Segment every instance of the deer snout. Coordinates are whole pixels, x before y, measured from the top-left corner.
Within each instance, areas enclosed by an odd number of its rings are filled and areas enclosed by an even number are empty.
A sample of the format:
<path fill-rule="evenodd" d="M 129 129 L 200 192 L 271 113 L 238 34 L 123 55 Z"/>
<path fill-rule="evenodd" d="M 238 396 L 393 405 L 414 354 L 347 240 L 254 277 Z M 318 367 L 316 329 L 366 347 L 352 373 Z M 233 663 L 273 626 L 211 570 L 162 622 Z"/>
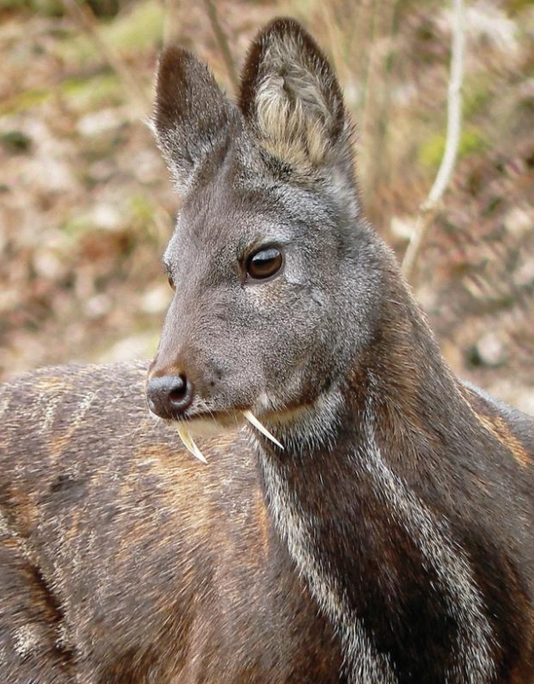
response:
<path fill-rule="evenodd" d="M 146 390 L 148 404 L 151 411 L 161 418 L 168 419 L 175 419 L 183 415 L 192 403 L 194 394 L 194 388 L 192 382 L 183 374 L 179 375 L 167 375 L 151 377 L 148 381 Z"/>

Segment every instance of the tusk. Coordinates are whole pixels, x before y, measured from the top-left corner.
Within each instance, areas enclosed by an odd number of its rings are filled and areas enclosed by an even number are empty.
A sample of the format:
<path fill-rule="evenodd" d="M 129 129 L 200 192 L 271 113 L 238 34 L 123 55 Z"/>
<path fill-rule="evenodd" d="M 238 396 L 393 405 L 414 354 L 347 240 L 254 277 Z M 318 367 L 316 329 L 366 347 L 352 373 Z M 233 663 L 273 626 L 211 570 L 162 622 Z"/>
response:
<path fill-rule="evenodd" d="M 193 440 L 188 431 L 185 425 L 178 425 L 178 433 L 184 445 L 189 452 L 199 460 L 204 463 L 208 463 L 206 459 Z"/>
<path fill-rule="evenodd" d="M 265 427 L 252 413 L 253 412 L 246 410 L 248 411 L 243 411 L 243 416 L 258 430 L 266 437 L 270 440 L 276 445 L 282 449 L 285 449 L 282 445 Z"/>

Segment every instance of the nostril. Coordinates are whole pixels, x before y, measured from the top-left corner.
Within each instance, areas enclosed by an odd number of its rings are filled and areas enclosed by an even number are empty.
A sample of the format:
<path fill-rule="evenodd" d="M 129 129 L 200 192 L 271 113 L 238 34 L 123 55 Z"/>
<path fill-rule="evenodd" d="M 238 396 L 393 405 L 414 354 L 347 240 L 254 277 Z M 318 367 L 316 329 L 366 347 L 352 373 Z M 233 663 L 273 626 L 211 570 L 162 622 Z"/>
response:
<path fill-rule="evenodd" d="M 182 375 L 176 377 L 176 383 L 171 388 L 168 395 L 169 400 L 174 404 L 175 403 L 181 404 L 187 395 L 188 389 L 188 383 L 186 377 Z"/>
<path fill-rule="evenodd" d="M 176 402 L 181 401 L 184 396 L 185 396 L 186 392 L 185 388 L 181 388 L 183 389 L 176 390 L 172 390 L 169 394 L 169 398 L 172 402 Z"/>
<path fill-rule="evenodd" d="M 147 389 L 147 399 L 150 410 L 157 415 L 163 418 L 176 418 L 183 414 L 192 403 L 193 395 L 193 387 L 191 382 L 183 375 L 170 375 L 153 378 L 148 382 Z"/>

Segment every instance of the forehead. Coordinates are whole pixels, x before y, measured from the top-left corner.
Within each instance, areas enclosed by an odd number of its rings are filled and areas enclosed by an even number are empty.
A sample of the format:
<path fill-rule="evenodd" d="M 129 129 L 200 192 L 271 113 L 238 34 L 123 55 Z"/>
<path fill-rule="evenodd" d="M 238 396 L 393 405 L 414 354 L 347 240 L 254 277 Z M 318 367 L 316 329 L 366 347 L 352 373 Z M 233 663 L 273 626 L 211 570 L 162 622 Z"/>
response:
<path fill-rule="evenodd" d="M 309 239 L 310 231 L 322 233 L 321 227 L 325 227 L 332 215 L 321 196 L 312 188 L 294 186 L 268 176 L 264 170 L 244 167 L 236 156 L 232 156 L 213 172 L 210 178 L 199 187 L 193 190 L 182 206 L 177 218 L 175 231 L 166 253 L 166 260 L 172 261 L 173 252 L 186 250 L 211 254 L 229 251 L 235 254 L 271 242 L 282 245 Z"/>

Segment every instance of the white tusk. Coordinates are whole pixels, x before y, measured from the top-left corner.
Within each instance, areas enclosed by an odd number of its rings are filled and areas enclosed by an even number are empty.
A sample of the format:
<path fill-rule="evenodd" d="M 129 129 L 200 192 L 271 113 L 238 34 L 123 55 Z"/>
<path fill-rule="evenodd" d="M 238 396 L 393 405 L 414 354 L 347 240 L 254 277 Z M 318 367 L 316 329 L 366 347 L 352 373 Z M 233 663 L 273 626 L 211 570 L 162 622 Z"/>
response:
<path fill-rule="evenodd" d="M 244 417 L 257 429 L 266 437 L 279 447 L 282 449 L 285 449 L 282 445 L 265 427 L 252 413 L 252 412 L 247 410 L 243 412 Z"/>
<path fill-rule="evenodd" d="M 178 433 L 184 445 L 189 452 L 199 460 L 204 463 L 208 463 L 206 459 L 193 440 L 189 433 L 187 429 L 184 424 L 179 424 L 177 430 L 178 428 Z"/>

